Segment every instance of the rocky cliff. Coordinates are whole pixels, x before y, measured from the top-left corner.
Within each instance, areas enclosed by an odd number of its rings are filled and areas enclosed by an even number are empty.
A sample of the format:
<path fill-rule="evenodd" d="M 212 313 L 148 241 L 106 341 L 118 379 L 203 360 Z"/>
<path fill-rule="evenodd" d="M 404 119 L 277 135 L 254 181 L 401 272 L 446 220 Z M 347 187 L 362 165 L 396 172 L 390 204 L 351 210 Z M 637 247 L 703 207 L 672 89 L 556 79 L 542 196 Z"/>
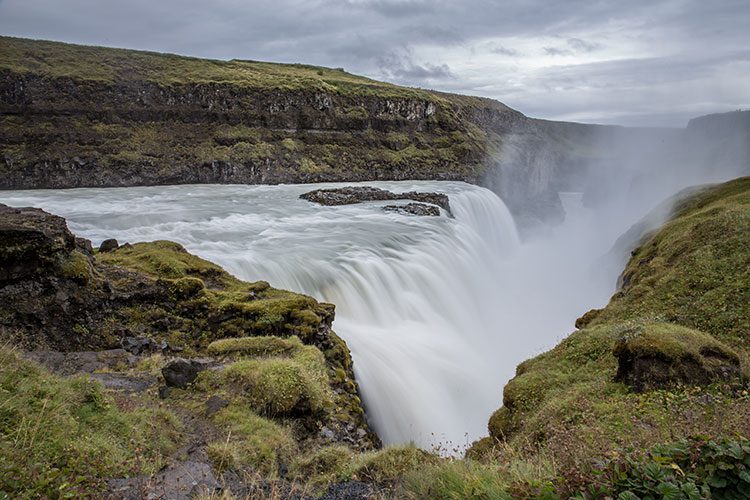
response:
<path fill-rule="evenodd" d="M 189 183 L 295 183 L 333 181 L 420 179 L 462 180 L 487 185 L 509 200 L 511 208 L 527 209 L 533 217 L 556 219 L 561 214 L 556 192 L 585 160 L 580 144 L 594 142 L 599 127 L 536 121 L 494 100 L 401 87 L 353 75 L 339 69 L 242 61 L 212 61 L 178 56 L 0 37 L 0 189 L 151 185 Z"/>
<path fill-rule="evenodd" d="M 599 483 L 601 496 L 616 496 L 626 490 L 641 498 L 655 488 L 697 488 L 708 480 L 703 495 L 747 495 L 750 485 L 711 480 L 713 468 L 696 472 L 696 461 L 688 465 L 700 478 L 688 471 L 671 478 L 659 471 L 659 457 L 677 455 L 662 463 L 682 463 L 680 456 L 693 446 L 689 440 L 717 442 L 735 436 L 748 436 L 750 408 L 748 396 L 750 337 L 750 178 L 744 177 L 727 183 L 696 189 L 671 200 L 672 215 L 663 227 L 640 235 L 621 278 L 622 285 L 604 309 L 590 311 L 576 321 L 577 330 L 551 350 L 521 363 L 503 391 L 502 406 L 489 418 L 489 437 L 475 443 L 468 455 L 491 462 L 508 454 L 554 463 L 560 476 L 550 480 L 563 498 L 579 493 L 596 498 L 594 483 Z M 641 482 L 633 477 L 644 464 L 628 453 L 678 441 L 680 445 L 654 452 L 651 474 L 663 474 Z M 709 463 L 716 455 L 706 454 Z"/>
<path fill-rule="evenodd" d="M 656 182 L 643 178 L 661 173 L 663 181 L 707 169 L 739 175 L 750 171 L 746 119 L 733 119 L 731 114 L 693 121 L 687 130 L 640 129 L 533 120 L 495 100 L 395 86 L 333 69 L 296 64 L 275 64 L 241 60 L 219 61 L 153 53 L 0 37 L 0 189 L 53 188 L 211 183 L 306 183 L 310 182 L 415 179 L 461 180 L 488 186 L 501 196 L 521 224 L 560 221 L 563 217 L 558 191 L 586 191 L 587 202 L 593 204 Z M 696 175 L 687 184 L 704 181 L 706 176 Z M 667 194 L 658 190 L 653 197 L 660 199 Z"/>

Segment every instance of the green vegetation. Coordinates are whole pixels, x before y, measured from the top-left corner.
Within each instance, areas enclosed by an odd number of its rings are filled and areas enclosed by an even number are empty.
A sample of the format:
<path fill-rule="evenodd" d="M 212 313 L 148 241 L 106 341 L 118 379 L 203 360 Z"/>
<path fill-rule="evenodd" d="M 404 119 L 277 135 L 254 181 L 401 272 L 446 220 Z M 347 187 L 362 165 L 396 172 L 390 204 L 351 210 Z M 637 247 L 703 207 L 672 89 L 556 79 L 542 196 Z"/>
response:
<path fill-rule="evenodd" d="M 515 377 L 504 387 L 502 407 L 491 416 L 488 425 L 490 436 L 475 443 L 467 456 L 489 466 L 530 461 L 544 456 L 553 466 L 545 475 L 562 497 L 596 486 L 601 493 L 589 492 L 592 496 L 641 495 L 704 495 L 708 479 L 693 461 L 685 466 L 685 476 L 664 459 L 642 459 L 631 450 L 650 449 L 655 443 L 674 443 L 697 436 L 718 441 L 750 434 L 750 400 L 747 389 L 748 321 L 750 317 L 750 246 L 746 245 L 750 227 L 750 178 L 743 178 L 706 189 L 676 201 L 673 217 L 658 231 L 644 238 L 625 269 L 622 289 L 615 294 L 607 308 L 590 313 L 578 323 L 583 326 L 550 351 L 519 364 Z M 464 484 L 460 479 L 451 491 L 458 491 L 477 480 L 467 471 Z M 617 463 L 609 476 L 593 463 Z M 510 492 L 520 481 L 506 482 Z M 741 481 L 737 480 L 732 487 L 736 496 Z M 725 445 L 736 450 L 737 443 Z M 621 475 L 623 466 L 630 472 Z M 721 498 L 717 490 L 710 493 Z"/>
<path fill-rule="evenodd" d="M 293 337 L 286 339 L 270 336 L 259 336 L 257 337 L 245 337 L 233 339 L 222 339 L 211 343 L 207 348 L 208 352 L 216 355 L 227 354 L 240 354 L 250 356 L 273 356 L 289 354 L 302 348 L 302 344 L 297 337 Z"/>
<path fill-rule="evenodd" d="M 637 453 L 610 459 L 590 477 L 584 479 L 587 483 L 584 491 L 593 497 L 617 497 L 623 499 L 654 498 L 678 498 L 695 499 L 710 498 L 725 499 L 746 498 L 750 496 L 750 441 L 744 438 L 715 441 L 697 438 L 657 446 L 647 454 Z"/>
<path fill-rule="evenodd" d="M 296 442 L 290 430 L 270 420 L 260 417 L 249 408 L 240 404 L 235 403 L 222 410 L 214 417 L 214 421 L 226 432 L 227 437 L 223 440 L 210 443 L 207 450 L 217 470 L 236 469 L 251 467 L 274 478 L 278 472 L 279 465 L 288 461 L 296 451 Z"/>
<path fill-rule="evenodd" d="M 625 285 L 612 299 L 609 305 L 592 321 L 591 325 L 616 322 L 639 317 L 649 317 L 680 324 L 706 332 L 730 345 L 746 349 L 750 327 L 750 256 L 747 236 L 750 232 L 750 178 L 744 177 L 712 188 L 708 188 L 677 203 L 673 218 L 661 229 L 643 242 L 635 251 L 623 274 Z"/>
<path fill-rule="evenodd" d="M 240 360 L 228 366 L 216 376 L 220 378 L 223 385 L 242 391 L 250 406 L 256 411 L 262 414 L 272 416 L 309 412 L 316 413 L 323 411 L 332 404 L 323 355 L 314 347 L 306 346 L 302 349 L 310 351 L 290 359 L 278 358 Z"/>
<path fill-rule="evenodd" d="M 290 471 L 293 477 L 297 480 L 306 483 L 315 487 L 325 487 L 340 480 L 355 454 L 351 449 L 346 446 L 340 445 L 331 445 L 322 447 L 308 454 L 299 456 L 291 465 Z"/>
<path fill-rule="evenodd" d="M 168 411 L 146 405 L 138 408 L 119 407 L 122 401 L 105 393 L 100 384 L 84 377 L 66 378 L 51 375 L 36 365 L 20 358 L 18 354 L 5 348 L 0 348 L 0 497 L 69 497 L 86 495 L 100 490 L 104 478 L 156 472 L 164 465 L 164 458 L 174 451 L 179 440 L 179 425 L 175 416 Z"/>
<path fill-rule="evenodd" d="M 150 243 L 140 243 L 111 252 L 97 255 L 97 260 L 103 264 L 114 265 L 144 273 L 165 285 L 175 300 L 181 301 L 181 310 L 186 311 L 198 311 L 190 317 L 192 325 L 184 325 L 194 331 L 199 330 L 201 335 L 198 341 L 207 343 L 216 338 L 252 335 L 296 335 L 303 339 L 307 339 L 316 332 L 323 317 L 330 314 L 329 308 L 304 295 L 272 288 L 267 282 L 246 283 L 237 279 L 218 266 L 189 253 L 179 244 L 166 241 L 158 241 Z M 139 323 L 143 321 L 140 311 L 132 318 Z M 221 322 L 214 321 L 214 316 L 223 318 Z"/>
<path fill-rule="evenodd" d="M 387 447 L 381 450 L 359 454 L 342 470 L 340 479 L 353 479 L 378 483 L 387 483 L 401 477 L 409 471 L 418 470 L 428 465 L 437 463 L 439 459 L 434 455 L 417 448 L 412 445 L 397 447 Z"/>
<path fill-rule="evenodd" d="M 0 166 L 0 178 L 9 185 L 35 187 L 102 185 L 159 184 L 189 182 L 285 183 L 383 179 L 478 179 L 488 166 L 487 150 L 499 139 L 476 122 L 503 114 L 502 126 L 524 117 L 496 101 L 403 87 L 349 74 L 341 70 L 294 64 L 207 60 L 173 55 L 0 37 L 0 70 L 19 80 L 34 79 L 38 99 L 7 103 L 11 110 L 30 108 L 40 113 L 8 113 L 0 117 L 0 154 L 9 160 Z M 29 173 L 28 166 L 46 161 L 43 176 Z M 70 175 L 82 169 L 86 175 Z"/>
<path fill-rule="evenodd" d="M 147 81 L 165 85 L 178 85 L 188 83 L 205 83 L 228 84 L 253 89 L 306 90 L 343 93 L 370 94 L 399 97 L 413 97 L 423 99 L 434 99 L 429 92 L 415 89 L 409 89 L 351 74 L 342 70 L 301 64 L 285 64 L 238 60 L 225 61 L 202 59 L 169 54 L 100 47 L 72 45 L 55 42 L 29 40 L 2 36 L 0 42 L 4 48 L 0 53 L 0 69 L 7 69 L 19 73 L 32 73 L 52 77 L 64 77 L 108 83 L 121 83 L 125 81 Z"/>

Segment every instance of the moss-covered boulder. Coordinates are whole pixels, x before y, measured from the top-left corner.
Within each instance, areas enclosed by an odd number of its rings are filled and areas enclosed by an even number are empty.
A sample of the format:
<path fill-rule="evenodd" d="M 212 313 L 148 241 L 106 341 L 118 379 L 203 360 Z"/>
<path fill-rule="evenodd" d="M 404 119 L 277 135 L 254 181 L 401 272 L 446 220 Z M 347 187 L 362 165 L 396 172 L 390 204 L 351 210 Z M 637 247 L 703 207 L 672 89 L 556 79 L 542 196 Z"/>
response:
<path fill-rule="evenodd" d="M 739 356 L 735 351 L 705 333 L 671 324 L 657 323 L 642 326 L 617 342 L 613 352 L 618 361 L 616 380 L 627 383 L 637 391 L 681 385 L 707 385 L 715 381 L 738 382 L 741 374 Z"/>
<path fill-rule="evenodd" d="M 14 208 L 0 204 L 0 285 L 54 270 L 68 259 L 75 248 L 75 238 L 68 229 L 64 219 L 35 208 Z"/>

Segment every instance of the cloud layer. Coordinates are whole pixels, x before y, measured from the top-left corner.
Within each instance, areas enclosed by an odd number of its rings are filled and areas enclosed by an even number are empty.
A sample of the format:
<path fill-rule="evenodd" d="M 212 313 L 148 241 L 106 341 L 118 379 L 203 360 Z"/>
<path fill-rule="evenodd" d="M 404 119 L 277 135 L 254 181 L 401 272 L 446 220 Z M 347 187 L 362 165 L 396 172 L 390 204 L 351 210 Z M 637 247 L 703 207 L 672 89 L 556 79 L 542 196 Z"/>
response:
<path fill-rule="evenodd" d="M 319 64 L 398 83 L 495 98 L 531 116 L 562 120 L 656 126 L 683 126 L 691 116 L 750 107 L 750 4 L 745 0 L 586 1 L 582 0 L 461 0 L 203 0 L 0 0 L 0 34 L 168 52 L 223 59 L 235 58 Z"/>

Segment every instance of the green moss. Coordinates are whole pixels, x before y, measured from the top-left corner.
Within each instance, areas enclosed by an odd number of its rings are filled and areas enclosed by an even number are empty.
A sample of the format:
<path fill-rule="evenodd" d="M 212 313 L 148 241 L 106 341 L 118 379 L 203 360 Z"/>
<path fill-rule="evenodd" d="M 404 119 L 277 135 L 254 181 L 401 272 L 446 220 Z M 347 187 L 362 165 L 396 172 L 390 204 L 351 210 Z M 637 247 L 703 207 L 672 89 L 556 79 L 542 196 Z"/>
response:
<path fill-rule="evenodd" d="M 431 454 L 412 445 L 397 447 L 388 447 L 378 451 L 359 454 L 352 460 L 342 473 L 341 479 L 347 480 L 351 479 L 379 483 L 385 483 L 396 480 L 408 472 L 416 469 L 420 469 L 428 465 L 437 463 L 440 459 L 435 455 Z"/>
<path fill-rule="evenodd" d="M 189 253 L 180 244 L 170 241 L 156 241 L 148 243 L 139 243 L 126 247 L 119 248 L 115 251 L 97 255 L 97 260 L 103 263 L 117 265 L 142 272 L 154 278 L 171 279 L 178 279 L 188 277 L 202 278 L 203 277 L 212 278 L 218 281 L 221 286 L 228 287 L 238 286 L 239 281 L 227 273 L 220 267 L 216 265 Z"/>
<path fill-rule="evenodd" d="M 300 456 L 291 463 L 290 470 L 290 474 L 296 479 L 310 485 L 317 487 L 326 486 L 338 481 L 344 475 L 346 470 L 354 455 L 351 449 L 342 445 L 323 446 L 322 447 L 310 453 Z"/>
<path fill-rule="evenodd" d="M 20 359 L 17 354 L 0 348 L 0 491 L 15 497 L 49 497 L 85 495 L 98 491 L 105 479 L 137 473 L 149 474 L 162 468 L 164 456 L 174 450 L 178 441 L 179 424 L 175 416 L 163 409 L 140 408 L 127 410 L 119 408 L 116 401 L 103 390 L 100 384 L 84 377 L 64 378 L 53 376 L 34 364 Z"/>
<path fill-rule="evenodd" d="M 139 243 L 107 253 L 97 255 L 97 260 L 105 264 L 118 266 L 142 273 L 157 279 L 167 286 L 173 299 L 179 302 L 180 310 L 204 318 L 200 324 L 192 327 L 212 330 L 204 333 L 209 341 L 217 337 L 243 337 L 249 334 L 266 335 L 299 336 L 304 341 L 309 341 L 320 327 L 321 317 L 326 314 L 326 308 L 311 297 L 270 287 L 267 282 L 246 283 L 237 279 L 218 266 L 189 253 L 179 244 L 167 241 L 156 241 L 149 243 Z M 222 318 L 212 322 L 210 318 Z M 140 323 L 147 318 L 138 318 Z"/>
<path fill-rule="evenodd" d="M 60 274 L 64 277 L 75 281 L 81 284 L 87 284 L 91 278 L 93 270 L 89 258 L 77 250 L 74 250 L 60 266 Z"/>
<path fill-rule="evenodd" d="M 172 293 L 177 300 L 183 300 L 192 298 L 200 294 L 204 290 L 205 286 L 204 282 L 200 278 L 188 277 L 187 277 L 169 281 L 169 286 Z"/>
<path fill-rule="evenodd" d="M 214 464 L 219 470 L 253 468 L 266 475 L 275 476 L 278 472 L 279 466 L 288 462 L 296 452 L 296 443 L 290 430 L 276 423 L 256 415 L 249 407 L 237 403 L 233 403 L 216 414 L 214 420 L 226 433 L 226 438 L 209 444 L 207 451 Z"/>
<path fill-rule="evenodd" d="M 233 339 L 222 339 L 211 343 L 207 348 L 208 352 L 216 355 L 229 354 L 240 354 L 250 356 L 277 356 L 291 353 L 302 348 L 302 344 L 297 337 L 293 337 L 286 339 L 273 336 L 258 336 L 256 337 L 245 337 Z"/>
<path fill-rule="evenodd" d="M 219 375 L 223 383 L 242 390 L 244 396 L 254 410 L 262 414 L 272 416 L 311 412 L 318 413 L 331 406 L 331 396 L 324 361 L 319 351 L 313 347 L 303 346 L 300 351 L 306 354 L 299 354 L 292 359 L 280 358 L 268 358 L 237 361 L 226 367 Z"/>
<path fill-rule="evenodd" d="M 622 290 L 615 294 L 607 307 L 592 321 L 591 325 L 644 317 L 658 318 L 706 332 L 734 346 L 746 344 L 750 327 L 750 249 L 746 238 L 750 231 L 750 178 L 746 177 L 703 190 L 699 193 L 677 201 L 673 218 L 635 250 L 623 274 L 626 283 Z"/>
<path fill-rule="evenodd" d="M 715 354 L 739 364 L 739 357 L 736 352 L 709 335 L 692 329 L 664 323 L 650 323 L 642 326 L 632 333 L 623 337 L 614 348 L 615 355 L 625 349 L 637 355 L 658 357 L 662 359 L 678 362 L 687 359 L 693 360 L 699 363 L 706 363 L 704 353 Z"/>

